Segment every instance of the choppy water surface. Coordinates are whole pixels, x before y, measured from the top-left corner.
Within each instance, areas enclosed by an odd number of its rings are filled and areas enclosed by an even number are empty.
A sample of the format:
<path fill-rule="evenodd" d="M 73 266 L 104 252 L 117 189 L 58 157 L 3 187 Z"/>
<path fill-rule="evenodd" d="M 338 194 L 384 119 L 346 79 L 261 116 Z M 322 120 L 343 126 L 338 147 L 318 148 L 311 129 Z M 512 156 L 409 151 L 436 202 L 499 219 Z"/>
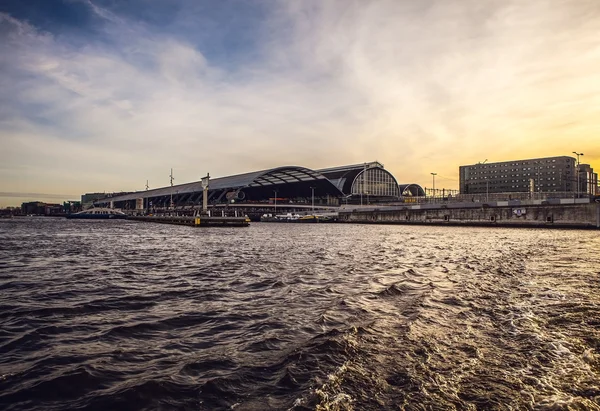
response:
<path fill-rule="evenodd" d="M 600 410 L 600 232 L 578 231 L 392 226 L 253 224 L 250 228 L 204 229 L 122 221 L 104 222 L 30 218 L 0 221 L 0 408 L 12 410 L 109 409 L 272 410 L 377 410 L 381 409 L 548 410 Z"/>

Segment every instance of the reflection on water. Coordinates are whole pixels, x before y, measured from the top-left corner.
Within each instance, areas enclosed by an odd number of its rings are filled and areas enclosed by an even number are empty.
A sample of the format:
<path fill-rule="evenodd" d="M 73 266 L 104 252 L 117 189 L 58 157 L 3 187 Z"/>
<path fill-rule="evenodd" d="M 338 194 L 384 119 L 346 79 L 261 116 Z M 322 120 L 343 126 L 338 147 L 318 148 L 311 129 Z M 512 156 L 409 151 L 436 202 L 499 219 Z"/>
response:
<path fill-rule="evenodd" d="M 600 292 L 600 237 L 597 232 L 545 230 L 387 226 L 254 224 L 248 229 L 204 229 L 136 223 L 29 218 L 0 221 L 0 409 L 153 409 L 234 410 L 525 409 L 600 409 Z"/>

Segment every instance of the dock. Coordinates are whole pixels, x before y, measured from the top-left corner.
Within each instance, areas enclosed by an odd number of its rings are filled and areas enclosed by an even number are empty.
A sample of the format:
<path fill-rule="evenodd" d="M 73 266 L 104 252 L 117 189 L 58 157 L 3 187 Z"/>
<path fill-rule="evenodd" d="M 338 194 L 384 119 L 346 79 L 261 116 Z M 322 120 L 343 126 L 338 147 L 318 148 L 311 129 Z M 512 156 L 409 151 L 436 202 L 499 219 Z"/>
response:
<path fill-rule="evenodd" d="M 464 203 L 430 204 L 378 207 L 366 207 L 351 209 L 347 208 L 340 210 L 338 221 L 345 223 L 376 224 L 435 225 L 504 227 L 550 228 L 600 229 L 600 202 L 593 202 L 586 198 L 580 199 L 558 199 L 554 201 L 503 201 L 480 203 Z"/>
<path fill-rule="evenodd" d="M 130 216 L 126 219 L 137 221 L 159 223 L 164 224 L 183 225 L 197 227 L 248 227 L 250 220 L 245 217 L 223 217 L 201 216 L 162 216 L 150 215 L 148 216 Z"/>

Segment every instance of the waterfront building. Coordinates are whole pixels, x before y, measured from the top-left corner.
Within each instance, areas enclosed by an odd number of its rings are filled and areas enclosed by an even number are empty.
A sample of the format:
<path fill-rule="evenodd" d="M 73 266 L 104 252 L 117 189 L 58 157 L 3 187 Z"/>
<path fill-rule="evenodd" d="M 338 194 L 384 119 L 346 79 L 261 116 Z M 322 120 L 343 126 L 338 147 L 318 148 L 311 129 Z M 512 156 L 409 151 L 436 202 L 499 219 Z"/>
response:
<path fill-rule="evenodd" d="M 600 193 L 598 190 L 598 174 L 594 172 L 593 168 L 588 164 L 579 164 L 579 189 L 580 193 L 584 193 L 590 195 L 600 195 Z"/>
<path fill-rule="evenodd" d="M 60 204 L 54 204 L 36 201 L 31 202 L 27 202 L 21 204 L 21 209 L 22 214 L 27 215 L 42 215 L 50 216 L 63 215 L 65 211 L 64 210 L 64 206 Z"/>
<path fill-rule="evenodd" d="M 334 184 L 344 196 L 364 197 L 369 196 L 372 200 L 388 198 L 398 198 L 400 195 L 399 186 L 394 176 L 384 168 L 382 163 L 374 162 L 344 166 L 315 170 Z"/>
<path fill-rule="evenodd" d="M 403 194 L 420 195 L 424 191 L 417 185 L 399 185 L 395 177 L 380 163 L 375 161 L 352 165 L 315 170 L 297 166 L 286 166 L 236 175 L 210 179 L 207 197 L 208 204 L 213 205 L 225 204 L 282 203 L 315 203 L 334 206 L 344 203 L 366 204 L 378 202 L 399 201 Z M 202 181 L 188 183 L 97 199 L 94 204 L 126 209 L 155 208 L 170 208 L 172 203 L 177 207 L 193 207 L 202 204 L 203 190 Z"/>
<path fill-rule="evenodd" d="M 102 199 L 106 197 L 108 195 L 105 193 L 88 193 L 81 195 L 81 205 L 83 209 L 86 209 L 90 207 L 94 202 L 94 201 Z"/>
<path fill-rule="evenodd" d="M 518 160 L 490 163 L 485 162 L 471 165 L 459 166 L 460 194 L 467 194 L 506 193 L 515 192 L 577 192 L 578 170 L 576 159 L 568 156 L 552 157 Z M 592 192 L 597 185 L 597 175 L 590 166 L 581 164 L 579 168 L 579 175 L 580 193 Z"/>
<path fill-rule="evenodd" d="M 104 200 L 108 203 L 112 197 L 125 195 L 132 192 L 114 192 L 112 193 L 86 193 L 81 196 L 81 204 L 80 208 L 84 209 L 88 209 L 97 202 L 101 200 L 105 201 Z"/>

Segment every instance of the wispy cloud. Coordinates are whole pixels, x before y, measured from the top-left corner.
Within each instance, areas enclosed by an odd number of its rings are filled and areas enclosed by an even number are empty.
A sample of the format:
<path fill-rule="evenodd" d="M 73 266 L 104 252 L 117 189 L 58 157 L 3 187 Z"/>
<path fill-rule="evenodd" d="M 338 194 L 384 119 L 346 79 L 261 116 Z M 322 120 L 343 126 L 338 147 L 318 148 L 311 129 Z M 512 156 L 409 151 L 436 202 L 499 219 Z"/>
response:
<path fill-rule="evenodd" d="M 597 141 L 600 100 L 600 39 L 596 33 L 600 18 L 600 6 L 595 0 L 471 1 L 421 1 L 357 1 L 260 2 L 246 18 L 231 12 L 237 3 L 225 2 L 223 12 L 210 11 L 211 3 L 177 1 L 159 26 L 151 10 L 164 3 L 145 2 L 144 18 L 90 0 L 84 3 L 103 26 L 93 36 L 76 38 L 39 27 L 34 22 L 5 13 L 0 14 L 0 81 L 3 91 L 0 101 L 0 188 L 7 191 L 74 192 L 142 189 L 147 178 L 152 186 L 167 185 L 169 168 L 174 167 L 179 182 L 194 180 L 207 171 L 216 176 L 287 164 L 320 167 L 378 159 L 402 181 L 415 181 L 427 185 L 430 170 L 448 176 L 447 187 L 457 186 L 452 179 L 460 164 L 533 156 L 560 155 L 579 149 L 593 165 L 600 157 Z"/>
<path fill-rule="evenodd" d="M 69 198 L 78 199 L 79 197 L 78 195 L 70 194 L 58 194 L 38 193 L 4 192 L 0 192 L 0 197 L 9 197 L 22 198 L 27 197 L 37 199 L 58 199 Z"/>

